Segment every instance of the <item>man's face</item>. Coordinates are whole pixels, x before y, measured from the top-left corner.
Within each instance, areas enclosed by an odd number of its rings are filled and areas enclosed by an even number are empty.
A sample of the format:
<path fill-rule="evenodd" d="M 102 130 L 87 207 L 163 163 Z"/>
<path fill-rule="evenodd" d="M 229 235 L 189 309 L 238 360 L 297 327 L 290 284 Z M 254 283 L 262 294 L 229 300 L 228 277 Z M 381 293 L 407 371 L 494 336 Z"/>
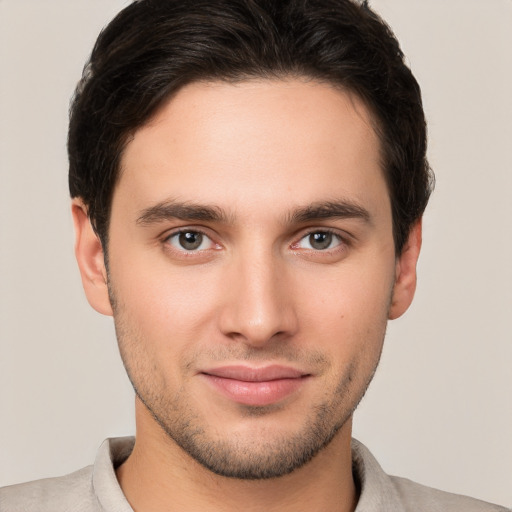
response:
<path fill-rule="evenodd" d="M 203 465 L 220 474 L 244 478 L 276 477 L 301 466 L 331 441 L 340 428 L 350 429 L 350 417 L 371 379 L 379 359 L 387 320 L 392 306 L 397 262 L 393 242 L 390 200 L 380 164 L 379 143 L 366 108 L 359 99 L 322 83 L 293 81 L 249 81 L 237 84 L 197 83 L 183 88 L 147 125 L 136 132 L 123 154 L 120 179 L 114 193 L 109 231 L 109 286 L 121 355 L 138 396 L 145 405 L 142 414 Z"/>

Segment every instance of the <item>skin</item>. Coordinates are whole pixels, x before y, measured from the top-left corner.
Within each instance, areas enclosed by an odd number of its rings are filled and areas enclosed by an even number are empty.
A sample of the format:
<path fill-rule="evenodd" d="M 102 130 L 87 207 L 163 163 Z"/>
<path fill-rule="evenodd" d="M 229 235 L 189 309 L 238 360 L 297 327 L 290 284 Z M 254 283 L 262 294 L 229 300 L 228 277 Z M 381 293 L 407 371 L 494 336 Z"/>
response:
<path fill-rule="evenodd" d="M 80 199 L 73 200 L 77 257 L 88 301 L 101 313 L 114 316 L 121 355 L 136 391 L 136 443 L 133 453 L 117 471 L 118 481 L 134 510 L 238 510 L 242 502 L 245 510 L 355 510 L 358 494 L 352 477 L 350 446 L 352 414 L 372 378 L 380 357 L 387 321 L 402 315 L 411 303 L 416 285 L 416 265 L 421 243 L 421 223 L 414 226 L 402 254 L 394 254 L 390 199 L 380 164 L 380 145 L 368 110 L 357 97 L 324 84 L 297 79 L 248 81 L 236 84 L 195 82 L 179 91 L 148 124 L 137 131 L 122 155 L 122 174 L 114 192 L 109 233 L 109 270 L 105 268 L 102 248 L 88 221 L 86 209 Z M 220 366 L 242 365 L 257 369 L 273 364 L 294 368 L 305 376 L 293 391 L 264 405 L 241 403 L 221 393 L 205 373 Z M 187 251 L 177 231 L 204 234 L 200 248 Z M 230 471 L 252 475 L 252 480 L 222 476 Z M 328 239 L 326 249 L 312 238 Z"/>

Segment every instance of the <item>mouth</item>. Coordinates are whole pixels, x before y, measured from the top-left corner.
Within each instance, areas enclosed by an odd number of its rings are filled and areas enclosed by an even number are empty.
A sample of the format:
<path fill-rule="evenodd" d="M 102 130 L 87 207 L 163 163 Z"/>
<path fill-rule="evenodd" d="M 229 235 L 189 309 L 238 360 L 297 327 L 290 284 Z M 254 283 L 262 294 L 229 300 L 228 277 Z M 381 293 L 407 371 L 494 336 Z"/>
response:
<path fill-rule="evenodd" d="M 277 403 L 298 392 L 305 382 L 312 375 L 290 367 L 274 365 L 258 368 L 240 365 L 226 366 L 210 369 L 200 372 L 201 376 L 207 381 L 212 388 L 230 400 L 241 404 L 253 406 L 263 406 Z"/>

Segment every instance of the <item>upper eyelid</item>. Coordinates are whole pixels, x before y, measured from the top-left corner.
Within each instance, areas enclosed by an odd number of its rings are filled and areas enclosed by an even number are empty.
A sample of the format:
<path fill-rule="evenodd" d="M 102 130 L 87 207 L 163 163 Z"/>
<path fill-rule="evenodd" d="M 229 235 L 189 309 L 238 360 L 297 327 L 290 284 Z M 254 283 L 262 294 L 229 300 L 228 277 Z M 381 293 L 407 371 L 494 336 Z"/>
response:
<path fill-rule="evenodd" d="M 335 230 L 327 229 L 314 229 L 312 230 L 307 232 L 298 238 L 298 242 L 309 236 L 316 233 L 326 233 L 331 234 L 336 237 L 342 241 L 345 241 L 345 237 L 341 234 Z"/>
<path fill-rule="evenodd" d="M 317 228 L 319 227 L 315 227 L 313 228 L 306 228 L 306 232 L 305 230 L 304 236 L 307 236 L 308 234 L 317 233 L 326 233 L 339 234 L 340 230 L 328 227 L 323 227 Z"/>
<path fill-rule="evenodd" d="M 332 234 L 336 236 L 343 241 L 347 243 L 352 239 L 353 239 L 353 235 L 352 235 L 346 231 L 328 227 L 313 227 L 300 232 L 296 235 L 299 235 L 296 237 L 297 241 L 302 239 L 312 234 L 317 233 L 328 233 Z"/>
<path fill-rule="evenodd" d="M 213 239 L 212 236 L 207 233 L 203 230 L 199 228 L 193 228 L 182 227 L 176 228 L 166 231 L 161 237 L 162 243 L 172 247 L 168 250 L 180 251 L 191 256 L 194 254 L 205 253 L 203 252 L 209 251 L 221 245 Z M 186 232 L 191 232 L 201 234 L 209 240 L 210 247 L 205 249 L 197 250 L 193 250 L 187 251 L 185 248 L 181 249 L 171 246 L 170 239 L 179 235 Z"/>
<path fill-rule="evenodd" d="M 159 236 L 164 240 L 176 235 L 189 232 L 199 233 L 211 239 L 212 237 L 208 230 L 197 227 L 182 226 L 184 227 L 179 227 L 168 229 Z"/>
<path fill-rule="evenodd" d="M 334 228 L 321 226 L 323 227 L 315 227 L 303 228 L 290 237 L 294 240 L 290 244 L 291 246 L 295 245 L 308 236 L 315 233 L 329 233 L 335 236 L 344 244 L 349 245 L 353 238 L 351 234 L 345 231 Z M 164 242 L 172 237 L 181 234 L 179 233 L 193 232 L 198 233 L 208 238 L 214 245 L 221 245 L 211 233 L 209 229 L 197 226 L 182 226 L 166 230 L 160 237 Z"/>

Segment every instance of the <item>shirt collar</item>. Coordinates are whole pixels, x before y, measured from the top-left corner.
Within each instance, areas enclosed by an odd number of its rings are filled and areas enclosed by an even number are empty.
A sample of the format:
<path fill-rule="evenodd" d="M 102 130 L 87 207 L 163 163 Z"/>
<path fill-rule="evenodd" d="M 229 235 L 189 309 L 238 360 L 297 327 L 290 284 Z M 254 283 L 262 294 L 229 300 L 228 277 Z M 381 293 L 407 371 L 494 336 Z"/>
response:
<path fill-rule="evenodd" d="M 383 470 L 377 461 L 371 453 L 363 444 L 352 438 L 352 461 L 354 478 L 360 489 L 360 494 L 358 503 L 355 512 L 405 512 L 399 496 L 393 484 L 391 479 Z"/>
<path fill-rule="evenodd" d="M 126 460 L 133 448 L 135 440 L 134 436 L 117 438 L 106 439 L 99 448 L 95 461 L 93 470 L 92 481 L 95 495 L 102 509 L 106 512 L 133 512 L 117 480 L 115 469 Z"/>
<path fill-rule="evenodd" d="M 390 477 L 383 470 L 377 461 L 366 447 L 359 441 L 352 439 L 352 461 L 354 477 L 360 493 L 358 502 L 355 512 L 405 512 L 400 499 Z M 133 437 L 110 438 L 103 442 L 98 451 L 93 470 L 93 485 L 95 494 L 103 510 L 110 512 L 133 512 L 120 487 L 114 470 L 126 460 L 133 448 L 135 440 Z"/>

